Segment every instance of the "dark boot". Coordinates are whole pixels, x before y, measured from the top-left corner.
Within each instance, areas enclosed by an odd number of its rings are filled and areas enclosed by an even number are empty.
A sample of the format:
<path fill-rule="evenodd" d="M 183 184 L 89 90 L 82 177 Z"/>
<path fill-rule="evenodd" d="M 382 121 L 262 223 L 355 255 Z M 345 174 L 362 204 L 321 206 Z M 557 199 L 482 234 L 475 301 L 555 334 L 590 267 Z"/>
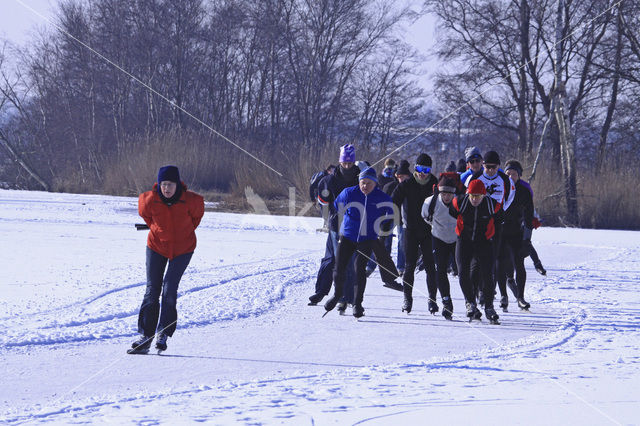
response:
<path fill-rule="evenodd" d="M 509 296 L 505 295 L 501 297 L 500 304 L 500 308 L 502 308 L 506 313 L 508 306 L 509 302 L 508 297 Z"/>
<path fill-rule="evenodd" d="M 403 291 L 403 285 L 399 283 L 396 281 L 392 281 L 390 282 L 386 282 L 382 285 L 385 287 L 398 291 Z"/>
<path fill-rule="evenodd" d="M 492 323 L 498 324 L 497 320 L 498 322 L 499 317 L 492 305 L 485 307 L 485 315 L 488 320 Z"/>
<path fill-rule="evenodd" d="M 316 293 L 309 297 L 309 301 L 310 301 L 308 305 L 310 306 L 314 306 L 318 304 L 324 297 L 324 295 L 320 293 Z"/>
<path fill-rule="evenodd" d="M 442 301 L 443 305 L 442 315 L 447 319 L 452 319 L 453 307 L 452 301 L 450 297 L 443 297 Z"/>
<path fill-rule="evenodd" d="M 530 304 L 523 298 L 519 298 L 517 301 L 519 307 L 524 310 L 528 310 L 530 308 Z"/>
<path fill-rule="evenodd" d="M 353 307 L 353 316 L 357 318 L 364 316 L 364 308 L 359 304 L 355 304 Z"/>
<path fill-rule="evenodd" d="M 333 295 L 325 302 L 324 307 L 326 311 L 330 311 L 334 309 L 336 306 L 338 302 L 339 298 L 335 295 Z"/>
<path fill-rule="evenodd" d="M 402 310 L 402 312 L 405 312 L 410 313 L 412 309 L 413 300 L 412 295 L 413 286 L 405 282 L 404 282 L 403 286 L 404 300 Z"/>
<path fill-rule="evenodd" d="M 132 348 L 126 351 L 129 354 L 144 354 L 148 353 L 150 347 L 154 336 L 141 336 L 139 339 L 132 343 Z"/>
<path fill-rule="evenodd" d="M 402 308 L 402 312 L 405 312 L 410 313 L 412 309 L 413 300 L 411 295 L 404 294 L 404 300 Z"/>
<path fill-rule="evenodd" d="M 142 348 L 146 347 L 147 349 L 150 347 L 153 340 L 154 336 L 147 336 L 141 335 L 137 340 L 133 342 L 131 346 L 133 349 Z"/>
<path fill-rule="evenodd" d="M 165 351 L 167 348 L 167 341 L 168 337 L 167 335 L 163 333 L 159 333 L 157 336 L 156 343 L 156 349 L 160 350 L 161 351 Z"/>
<path fill-rule="evenodd" d="M 428 302 L 428 308 L 429 312 L 433 315 L 440 310 L 435 300 L 431 298 L 430 298 Z"/>
<path fill-rule="evenodd" d="M 476 304 L 472 303 L 466 302 L 466 314 L 469 319 L 480 319 L 482 315 L 481 313 L 477 308 Z"/>

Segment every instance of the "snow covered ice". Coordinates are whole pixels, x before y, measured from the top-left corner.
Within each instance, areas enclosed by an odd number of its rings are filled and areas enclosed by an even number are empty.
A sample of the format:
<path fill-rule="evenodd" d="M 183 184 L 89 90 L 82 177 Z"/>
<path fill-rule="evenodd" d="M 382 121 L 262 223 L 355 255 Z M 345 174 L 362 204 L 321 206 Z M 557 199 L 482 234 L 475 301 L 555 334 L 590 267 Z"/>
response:
<path fill-rule="evenodd" d="M 640 232 L 542 228 L 534 232 L 534 243 L 549 274 L 540 277 L 527 258 L 529 312 L 519 311 L 512 296 L 508 313 L 500 313 L 501 326 L 467 322 L 458 281 L 451 276 L 455 321 L 428 314 L 424 272 L 417 274 L 412 314 L 401 313 L 402 293 L 384 288 L 377 272 L 369 279 L 364 301 L 365 315 L 360 321 L 332 312 L 324 318 L 322 305 L 307 307 L 307 297 L 314 292 L 315 277 L 327 235 L 315 233 L 322 219 L 229 214 L 206 212 L 198 232 L 198 247 L 179 287 L 178 328 L 162 356 L 131 356 L 124 353 L 136 336 L 137 313 L 145 288 L 145 232 L 136 232 L 133 224 L 139 221 L 136 198 L 60 194 L 1 190 L 0 195 L 0 304 L 1 422 L 10 424 L 100 422 L 116 423 L 315 424 L 637 424 L 640 410 Z"/>

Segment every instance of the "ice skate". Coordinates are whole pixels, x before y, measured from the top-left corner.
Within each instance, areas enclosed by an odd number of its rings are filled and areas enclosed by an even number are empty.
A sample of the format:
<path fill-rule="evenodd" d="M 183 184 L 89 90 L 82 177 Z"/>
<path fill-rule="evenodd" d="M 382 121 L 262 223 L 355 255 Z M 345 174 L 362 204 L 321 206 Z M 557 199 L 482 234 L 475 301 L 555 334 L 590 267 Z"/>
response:
<path fill-rule="evenodd" d="M 509 303 L 507 294 L 501 297 L 500 304 L 500 308 L 502 308 L 503 312 L 508 312 L 508 303 Z"/>
<path fill-rule="evenodd" d="M 466 314 L 469 319 L 469 322 L 472 322 L 474 320 L 480 320 L 482 315 L 480 311 L 478 310 L 476 305 L 472 303 L 466 302 L 466 309 L 467 313 Z"/>
<path fill-rule="evenodd" d="M 398 291 L 403 291 L 403 285 L 399 283 L 396 281 L 389 281 L 391 282 L 387 282 L 383 283 L 383 286 L 390 289 Z"/>
<path fill-rule="evenodd" d="M 138 340 L 134 341 L 131 346 L 131 349 L 127 350 L 127 354 L 147 354 L 151 345 L 154 336 L 149 337 L 145 336 L 140 336 Z"/>
<path fill-rule="evenodd" d="M 408 314 L 411 312 L 412 308 L 413 301 L 412 296 L 406 295 L 404 296 L 404 300 L 402 308 L 402 312 L 406 312 Z"/>
<path fill-rule="evenodd" d="M 324 295 L 319 293 L 316 293 L 309 297 L 309 301 L 308 305 L 310 306 L 314 306 L 318 304 L 324 297 Z"/>
<path fill-rule="evenodd" d="M 485 308 L 485 315 L 492 325 L 493 324 L 499 325 L 501 323 L 498 321 L 499 317 L 495 310 L 492 306 Z"/>
<path fill-rule="evenodd" d="M 519 307 L 523 310 L 528 311 L 530 307 L 530 304 L 523 298 L 519 298 L 517 301 Z"/>
<path fill-rule="evenodd" d="M 428 303 L 428 308 L 429 312 L 433 315 L 439 311 L 439 308 L 437 304 L 434 300 L 430 299 Z"/>
<path fill-rule="evenodd" d="M 353 316 L 356 318 L 361 318 L 363 315 L 364 317 L 364 309 L 361 304 L 355 304 L 353 307 Z"/>
<path fill-rule="evenodd" d="M 442 314 L 447 320 L 451 320 L 452 319 L 453 307 L 452 301 L 450 297 L 445 297 L 442 299 L 443 307 Z"/>
<path fill-rule="evenodd" d="M 157 336 L 156 342 L 156 346 L 155 346 L 159 353 L 163 351 L 167 350 L 167 342 L 168 336 L 164 333 L 159 333 Z"/>

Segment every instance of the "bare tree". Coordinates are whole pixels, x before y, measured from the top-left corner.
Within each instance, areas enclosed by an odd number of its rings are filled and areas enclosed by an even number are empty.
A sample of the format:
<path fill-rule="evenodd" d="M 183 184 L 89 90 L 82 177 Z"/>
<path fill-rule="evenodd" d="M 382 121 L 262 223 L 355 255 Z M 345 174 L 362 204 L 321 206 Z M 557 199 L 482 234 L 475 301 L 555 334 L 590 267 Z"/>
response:
<path fill-rule="evenodd" d="M 5 68 L 5 53 L 7 49 L 7 43 L 5 42 L 0 50 L 0 74 L 1 78 L 0 85 L 0 116 L 4 115 L 3 112 L 12 107 L 18 114 L 24 116 L 26 113 L 23 107 L 21 99 L 14 87 L 18 84 L 10 81 L 9 73 Z M 13 143 L 7 131 L 2 129 L 2 125 L 0 122 L 0 144 L 5 150 L 12 162 L 22 169 L 38 183 L 42 189 L 49 192 L 50 186 L 28 162 L 25 155 L 20 150 L 17 144 Z"/>
<path fill-rule="evenodd" d="M 385 4 L 379 8 L 364 0 L 349 0 L 338 2 L 328 0 L 295 2 L 288 0 L 282 0 L 281 7 L 285 12 L 287 50 L 291 75 L 295 90 L 296 117 L 305 145 L 310 146 L 315 143 L 323 144 L 324 138 L 330 135 L 327 130 L 335 126 L 338 111 L 342 108 L 344 94 L 354 72 L 364 59 L 390 32 L 394 26 L 407 15 L 408 9 L 394 11 L 393 3 Z"/>
<path fill-rule="evenodd" d="M 575 156 L 575 143 L 571 133 L 569 117 L 565 108 L 566 91 L 564 78 L 566 70 L 565 53 L 564 49 L 567 29 L 566 9 L 564 0 L 558 0 L 556 27 L 556 39 L 554 45 L 556 50 L 556 54 L 554 68 L 555 68 L 554 107 L 553 113 L 558 127 L 561 150 L 562 168 L 565 198 L 567 206 L 567 219 L 570 224 L 575 224 L 579 223 L 579 219 L 577 193 L 577 180 Z"/>
<path fill-rule="evenodd" d="M 463 97 L 458 99 L 457 105 L 468 104 L 467 108 L 476 116 L 496 128 L 513 132 L 515 142 L 511 144 L 519 154 L 532 153 L 533 141 L 542 133 L 541 140 L 547 137 L 547 128 L 554 162 L 561 166 L 566 194 L 567 219 L 576 224 L 579 218 L 577 209 L 574 124 L 579 115 L 595 114 L 594 109 L 600 107 L 601 93 L 604 86 L 610 87 L 608 79 L 596 65 L 604 54 L 603 43 L 609 36 L 614 16 L 611 10 L 615 2 L 598 0 L 583 1 L 567 0 L 529 1 L 426 0 L 429 9 L 438 15 L 443 32 L 437 53 L 444 60 L 459 64 L 454 71 L 439 76 L 436 90 L 445 91 L 456 85 Z"/>
<path fill-rule="evenodd" d="M 30 148 L 26 159 L 57 189 L 95 188 L 103 182 L 107 165 L 122 161 L 134 150 L 145 150 L 164 134 L 174 137 L 176 128 L 219 146 L 220 138 L 208 134 L 210 129 L 286 164 L 278 153 L 291 151 L 284 147 L 303 147 L 319 159 L 329 142 L 361 139 L 373 149 L 384 149 L 394 133 L 415 116 L 421 96 L 409 72 L 413 53 L 400 49 L 393 31 L 411 12 L 392 3 L 361 0 L 311 2 L 307 0 L 223 0 L 215 1 L 193 0 L 178 2 L 170 0 L 70 0 L 60 3 L 56 17 L 57 25 L 21 53 L 20 95 L 28 93 L 23 102 L 23 113 L 7 119 L 23 133 L 22 143 Z M 380 89 L 376 93 L 362 85 L 361 76 Z"/>
<path fill-rule="evenodd" d="M 620 85 L 623 44 L 623 33 L 622 4 L 617 8 L 616 19 L 616 28 L 617 36 L 615 40 L 613 67 L 610 90 L 610 95 L 605 118 L 599 136 L 598 152 L 596 160 L 596 170 L 602 173 L 608 137 L 612 125 L 614 113 L 616 109 Z"/>

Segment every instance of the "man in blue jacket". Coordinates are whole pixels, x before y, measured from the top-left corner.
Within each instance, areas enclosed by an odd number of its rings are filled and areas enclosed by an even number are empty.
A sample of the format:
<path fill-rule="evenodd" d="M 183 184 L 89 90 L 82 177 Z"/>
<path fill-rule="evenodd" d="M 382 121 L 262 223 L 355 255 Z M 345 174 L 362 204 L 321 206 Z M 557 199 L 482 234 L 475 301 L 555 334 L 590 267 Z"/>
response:
<path fill-rule="evenodd" d="M 334 201 L 344 189 L 358 184 L 358 176 L 361 171 L 355 164 L 355 149 L 351 144 L 347 144 L 341 147 L 338 168 L 331 174 L 324 177 L 320 182 L 318 186 L 318 195 L 317 199 L 320 205 L 329 210 L 329 234 L 327 238 L 326 245 L 325 254 L 321 262 L 318 272 L 315 287 L 315 293 L 309 297 L 309 305 L 315 305 L 321 301 L 329 292 L 331 288 L 335 263 L 339 232 L 338 213 L 334 207 Z M 346 302 L 352 302 L 350 296 Z"/>
<path fill-rule="evenodd" d="M 483 158 L 478 147 L 472 146 L 465 149 L 465 158 L 467 166 L 467 170 L 462 172 L 460 176 L 461 182 L 467 186 L 468 184 L 467 180 L 475 173 L 477 173 L 483 170 Z"/>
<path fill-rule="evenodd" d="M 393 204 L 391 198 L 377 187 L 377 177 L 374 168 L 367 168 L 359 174 L 359 185 L 344 189 L 336 199 L 334 203 L 334 207 L 342 219 L 333 278 L 335 289 L 334 295 L 328 299 L 324 306 L 327 312 L 333 310 L 344 293 L 344 287 L 348 265 L 351 258 L 356 252 L 356 284 L 354 290 L 354 296 L 353 315 L 358 318 L 364 315 L 362 304 L 366 283 L 366 265 L 371 255 L 373 246 L 383 229 L 391 229 L 386 222 L 393 218 Z"/>

